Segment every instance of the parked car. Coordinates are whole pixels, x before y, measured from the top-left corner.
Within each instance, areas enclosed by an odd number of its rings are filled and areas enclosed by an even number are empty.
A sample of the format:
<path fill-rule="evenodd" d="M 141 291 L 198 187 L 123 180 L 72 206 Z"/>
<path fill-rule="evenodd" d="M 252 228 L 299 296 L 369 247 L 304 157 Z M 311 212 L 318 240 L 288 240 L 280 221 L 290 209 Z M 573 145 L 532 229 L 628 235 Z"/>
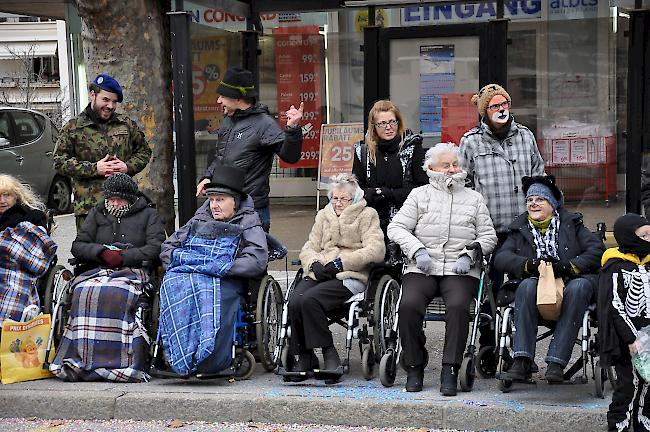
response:
<path fill-rule="evenodd" d="M 32 186 L 33 190 L 46 202 L 48 207 L 59 213 L 69 213 L 72 208 L 72 192 L 70 179 L 55 173 L 52 156 L 59 131 L 55 124 L 44 114 L 32 110 L 13 107 L 0 107 L 0 173 L 6 173 L 16 176 L 26 183 Z"/>

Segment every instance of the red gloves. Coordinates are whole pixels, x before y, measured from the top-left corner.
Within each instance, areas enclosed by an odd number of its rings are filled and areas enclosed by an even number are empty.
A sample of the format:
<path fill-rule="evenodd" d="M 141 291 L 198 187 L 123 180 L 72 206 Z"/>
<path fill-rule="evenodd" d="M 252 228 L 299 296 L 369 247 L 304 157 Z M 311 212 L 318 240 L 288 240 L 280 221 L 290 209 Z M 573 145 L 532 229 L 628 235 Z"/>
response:
<path fill-rule="evenodd" d="M 99 259 L 109 268 L 117 268 L 122 267 L 123 263 L 123 259 L 121 253 L 121 251 L 117 250 L 105 250 L 100 253 Z"/>

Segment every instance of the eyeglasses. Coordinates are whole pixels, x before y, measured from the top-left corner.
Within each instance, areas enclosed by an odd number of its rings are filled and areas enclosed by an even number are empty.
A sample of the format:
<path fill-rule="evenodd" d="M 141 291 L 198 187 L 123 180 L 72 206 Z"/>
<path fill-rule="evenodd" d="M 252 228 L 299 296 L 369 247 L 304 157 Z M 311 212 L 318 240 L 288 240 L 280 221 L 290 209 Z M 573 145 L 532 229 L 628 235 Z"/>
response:
<path fill-rule="evenodd" d="M 509 108 L 510 103 L 511 102 L 507 100 L 500 103 L 491 105 L 488 106 L 488 109 L 492 110 L 496 110 L 505 109 Z"/>
<path fill-rule="evenodd" d="M 391 120 L 387 122 L 385 121 L 375 123 L 375 127 L 376 126 L 382 129 L 386 129 L 390 124 L 391 128 L 395 128 L 397 126 L 399 122 L 396 120 Z"/>
<path fill-rule="evenodd" d="M 343 204 L 348 204 L 353 200 L 350 198 L 345 198 L 333 197 L 329 200 L 334 204 L 338 203 Z"/>
<path fill-rule="evenodd" d="M 529 205 L 534 204 L 532 203 L 539 205 L 545 203 L 547 200 L 545 198 L 539 197 L 530 197 L 526 199 L 526 204 Z"/>

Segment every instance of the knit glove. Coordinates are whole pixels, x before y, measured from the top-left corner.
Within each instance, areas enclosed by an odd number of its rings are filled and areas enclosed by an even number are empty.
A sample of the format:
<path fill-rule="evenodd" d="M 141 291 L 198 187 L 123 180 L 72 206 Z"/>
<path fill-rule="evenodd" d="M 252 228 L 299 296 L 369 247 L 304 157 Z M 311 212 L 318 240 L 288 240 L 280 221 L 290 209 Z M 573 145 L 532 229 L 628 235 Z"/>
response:
<path fill-rule="evenodd" d="M 416 261 L 416 267 L 425 274 L 429 274 L 433 269 L 433 262 L 425 248 L 420 248 L 415 252 L 414 257 Z"/>
<path fill-rule="evenodd" d="M 111 268 L 117 268 L 122 267 L 123 263 L 123 258 L 121 254 L 121 251 L 117 250 L 103 250 L 100 254 L 99 259 L 104 263 L 106 267 Z"/>
<path fill-rule="evenodd" d="M 552 266 L 555 277 L 569 277 L 573 275 L 573 270 L 571 264 L 568 260 L 560 260 L 560 261 L 553 263 Z"/>
<path fill-rule="evenodd" d="M 452 269 L 455 273 L 460 275 L 464 275 L 468 273 L 471 267 L 471 260 L 469 256 L 467 255 L 461 255 L 457 260 Z"/>
<path fill-rule="evenodd" d="M 314 274 L 317 281 L 322 282 L 331 279 L 325 269 L 324 265 L 318 261 L 316 261 L 311 264 L 310 269 Z"/>

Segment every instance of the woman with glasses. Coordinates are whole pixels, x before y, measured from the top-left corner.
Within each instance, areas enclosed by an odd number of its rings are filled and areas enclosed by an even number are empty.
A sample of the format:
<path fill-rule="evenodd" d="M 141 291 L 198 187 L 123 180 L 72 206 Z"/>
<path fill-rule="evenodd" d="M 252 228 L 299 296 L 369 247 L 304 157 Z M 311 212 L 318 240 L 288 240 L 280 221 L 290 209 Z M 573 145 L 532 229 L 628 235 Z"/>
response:
<path fill-rule="evenodd" d="M 324 364 L 321 370 L 336 371 L 342 364 L 333 342 L 332 335 L 328 327 L 327 314 L 343 305 L 349 298 L 365 290 L 371 264 L 383 262 L 385 250 L 384 238 L 376 211 L 368 206 L 355 176 L 348 174 L 337 174 L 330 179 L 328 196 L 331 202 L 317 213 L 309 238 L 300 252 L 300 258 L 306 277 L 294 288 L 289 301 L 288 308 L 291 325 L 291 347 L 293 354 L 300 356 L 295 371 L 308 371 L 320 367 L 314 353 L 314 348 L 322 348 Z"/>
<path fill-rule="evenodd" d="M 520 215 L 509 225 L 507 238 L 503 246 L 496 254 L 495 267 L 512 278 L 523 279 L 515 293 L 514 323 L 517 330 L 514 340 L 514 362 L 508 371 L 509 379 L 516 381 L 529 380 L 535 352 L 538 318 L 536 301 L 540 262 L 544 261 L 552 263 L 554 277 L 564 279 L 565 287 L 561 310 L 546 357 L 547 367 L 545 378 L 549 383 L 563 383 L 564 369 L 568 362 L 587 307 L 592 303 L 597 283 L 597 274 L 605 245 L 583 224 L 582 214 L 567 211 L 563 206 L 563 195 L 556 185 L 554 176 L 523 177 L 522 182 L 527 211 Z"/>
<path fill-rule="evenodd" d="M 470 317 L 469 313 L 471 301 L 479 286 L 480 264 L 475 263 L 475 250 L 468 250 L 468 246 L 474 243 L 481 248 L 483 255 L 491 253 L 496 243 L 496 235 L 488 211 L 480 194 L 465 187 L 466 173 L 460 169 L 458 154 L 458 147 L 452 143 L 439 143 L 427 151 L 423 166 L 429 178 L 429 184 L 414 189 L 388 227 L 388 237 L 397 243 L 409 260 L 403 276 L 401 298 L 399 305 L 399 335 L 403 350 L 402 363 L 407 372 L 406 392 L 417 392 L 423 389 L 424 370 L 428 360 L 425 344 L 426 340 L 422 326 L 427 306 L 434 297 L 442 297 L 446 306 L 445 323 L 445 338 L 442 361 L 440 392 L 447 397 L 456 395 L 458 373 L 468 334 Z"/>
<path fill-rule="evenodd" d="M 375 103 L 369 113 L 368 120 L 368 127 L 364 142 L 358 143 L 355 147 L 355 157 L 353 165 L 353 172 L 359 180 L 359 185 L 363 189 L 366 202 L 378 212 L 382 229 L 385 233 L 387 225 L 400 208 L 413 188 L 427 183 L 427 176 L 421 168 L 424 161 L 424 151 L 422 147 L 422 137 L 407 130 L 401 112 L 390 100 L 380 100 Z"/>

